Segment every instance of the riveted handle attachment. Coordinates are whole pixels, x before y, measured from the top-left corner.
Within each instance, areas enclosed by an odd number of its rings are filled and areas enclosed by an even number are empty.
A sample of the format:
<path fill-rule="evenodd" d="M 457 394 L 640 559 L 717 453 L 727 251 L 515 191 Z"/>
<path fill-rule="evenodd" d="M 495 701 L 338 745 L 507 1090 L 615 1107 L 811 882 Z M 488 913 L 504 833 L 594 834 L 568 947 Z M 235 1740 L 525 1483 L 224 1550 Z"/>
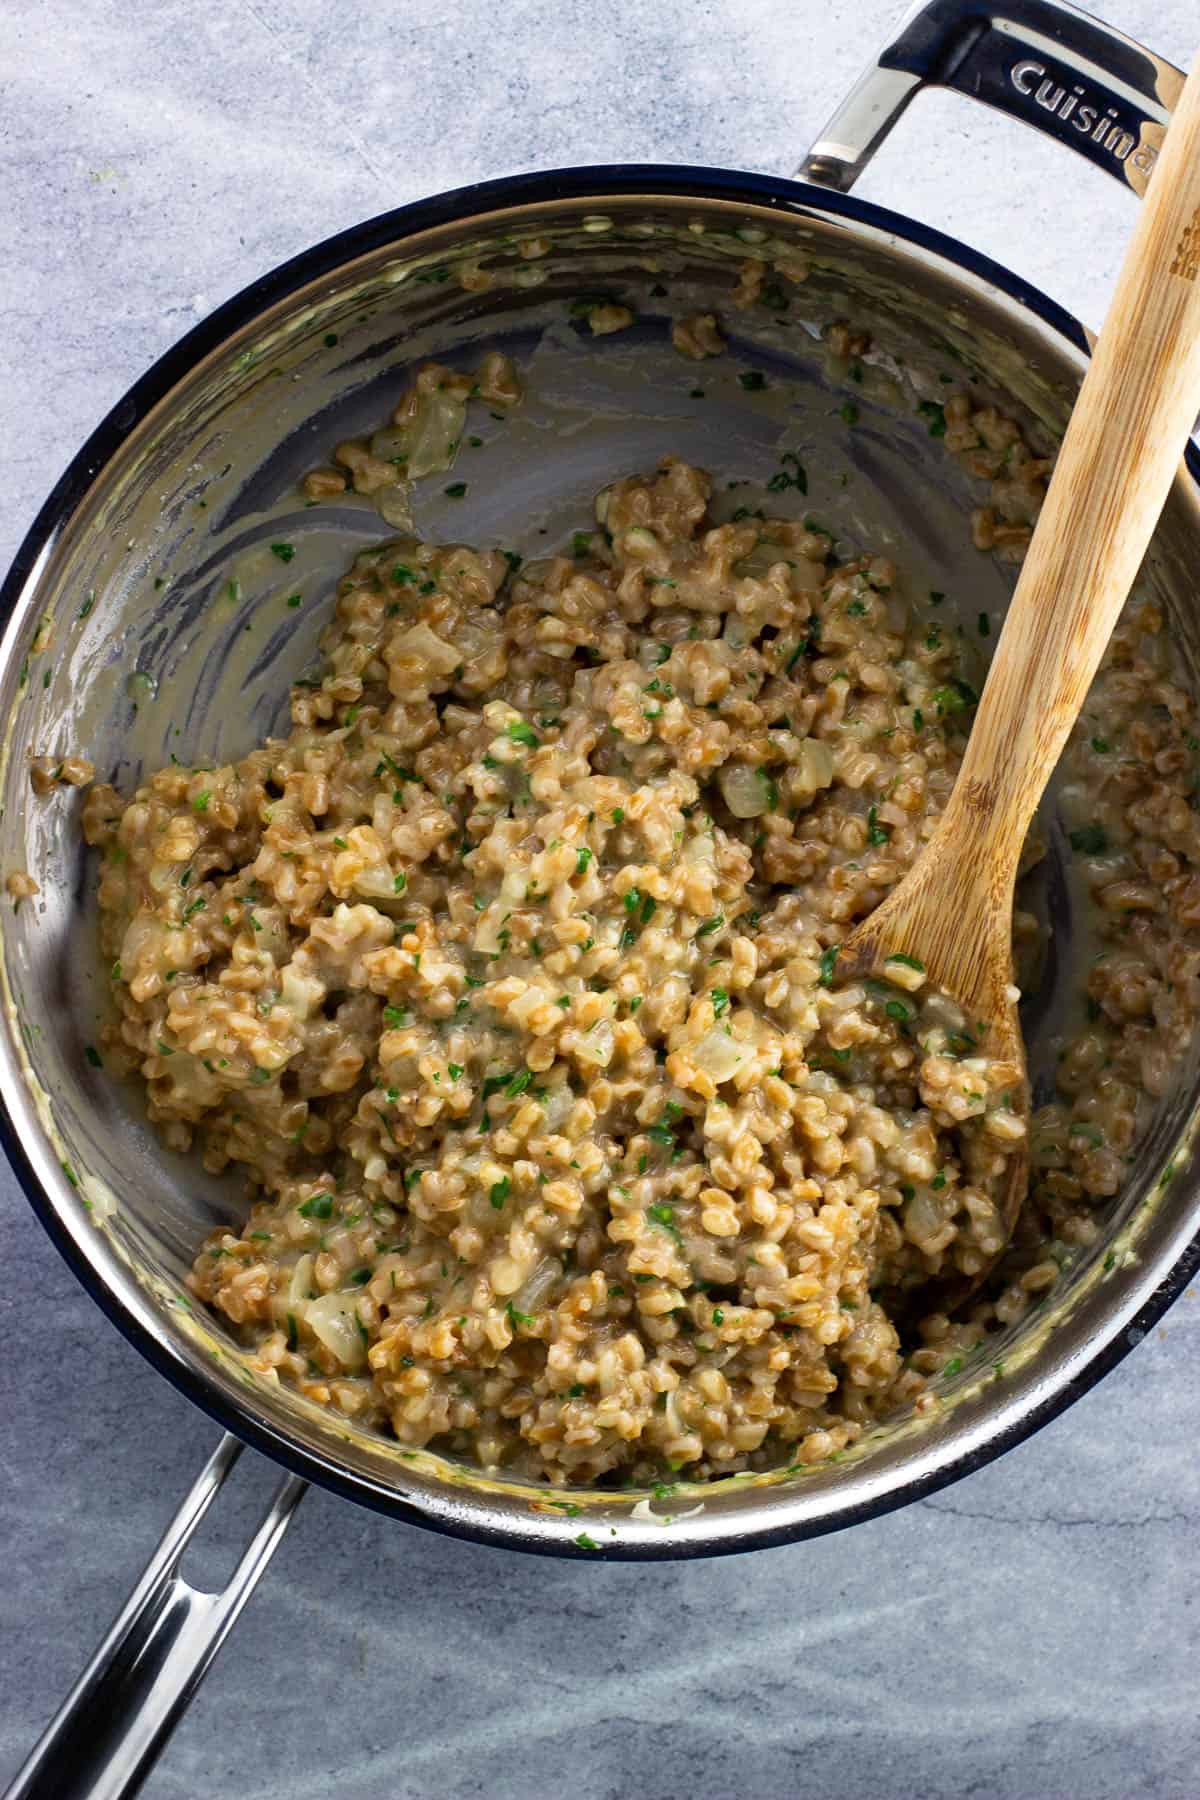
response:
<path fill-rule="evenodd" d="M 930 86 L 950 88 L 1026 122 L 1076 151 L 1141 196 L 1160 151 L 1167 123 L 1183 89 L 1184 73 L 1133 40 L 1063 0 L 923 0 L 905 15 L 894 38 L 885 46 L 832 117 L 797 172 L 799 178 L 848 193 L 917 93 Z"/>

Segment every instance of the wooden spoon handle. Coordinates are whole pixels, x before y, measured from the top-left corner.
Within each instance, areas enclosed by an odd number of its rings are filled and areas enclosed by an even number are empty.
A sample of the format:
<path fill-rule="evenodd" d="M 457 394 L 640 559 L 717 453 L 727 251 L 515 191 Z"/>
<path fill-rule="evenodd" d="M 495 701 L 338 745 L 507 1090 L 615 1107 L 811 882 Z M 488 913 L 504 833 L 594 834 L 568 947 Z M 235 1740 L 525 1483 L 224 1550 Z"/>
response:
<path fill-rule="evenodd" d="M 1156 525 L 1189 432 L 1200 411 L 1200 57 L 1183 88 L 1122 266 L 1114 297 L 1069 423 L 1046 498 L 994 658 L 963 764 L 944 818 L 941 872 L 947 895 L 958 886 L 964 859 L 977 863 L 982 842 L 1012 882 L 1028 824 L 1080 709 Z"/>

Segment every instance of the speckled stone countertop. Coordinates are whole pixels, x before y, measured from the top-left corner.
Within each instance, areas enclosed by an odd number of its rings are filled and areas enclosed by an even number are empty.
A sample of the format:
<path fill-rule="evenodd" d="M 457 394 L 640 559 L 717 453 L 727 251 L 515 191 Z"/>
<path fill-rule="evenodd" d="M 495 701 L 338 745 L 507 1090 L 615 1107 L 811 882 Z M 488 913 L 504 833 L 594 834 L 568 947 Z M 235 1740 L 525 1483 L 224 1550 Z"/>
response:
<path fill-rule="evenodd" d="M 744 1558 L 665 1566 L 562 1564 L 456 1543 L 399 1526 L 314 1491 L 148 1786 L 149 1800 L 378 1800 L 627 1800 L 856 1800 L 867 1795 L 932 1800 L 1193 1800 L 1200 1792 L 1200 1464 L 1200 1305 L 1189 1295 L 1096 1392 L 1003 1461 L 923 1503 L 834 1538 Z M 43 1 L 0 7 L 0 154 L 8 229 L 0 286 L 6 345 L 0 426 L 5 562 L 71 452 L 136 375 L 205 311 L 306 244 L 398 203 L 488 175 L 569 163 L 657 159 L 789 172 L 898 10 L 889 0 L 834 0 L 800 9 L 769 0 L 661 0 L 657 6 L 413 1 L 381 8 L 361 0 Z M 0 1698 L 0 1780 L 17 1764 L 122 1600 L 217 1432 L 124 1344 L 59 1262 L 6 1169 L 0 1171 L 4 1277 L 0 1282 L 0 1536 L 4 1549 Z M 915 107 L 862 185 L 866 196 L 930 220 L 1017 268 L 1094 325 L 1099 321 L 1133 207 L 1106 178 L 1010 123 L 944 95 Z M 1101 0 L 1114 23 L 1185 63 L 1200 36 L 1195 0 Z"/>

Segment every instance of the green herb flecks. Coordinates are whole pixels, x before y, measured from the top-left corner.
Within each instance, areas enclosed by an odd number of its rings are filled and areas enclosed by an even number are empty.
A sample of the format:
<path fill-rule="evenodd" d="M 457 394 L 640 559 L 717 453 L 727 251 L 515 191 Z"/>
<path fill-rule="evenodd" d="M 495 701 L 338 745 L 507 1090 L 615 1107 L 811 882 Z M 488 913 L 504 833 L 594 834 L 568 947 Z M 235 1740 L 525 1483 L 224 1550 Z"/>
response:
<path fill-rule="evenodd" d="M 840 953 L 840 945 L 835 945 L 827 948 L 822 954 L 819 960 L 819 971 L 816 985 L 827 988 L 832 987 L 834 974 L 838 957 Z"/>
<path fill-rule="evenodd" d="M 312 1196 L 301 1204 L 298 1209 L 301 1216 L 311 1220 L 327 1221 L 332 1217 L 334 1200 L 332 1192 L 323 1192 Z"/>

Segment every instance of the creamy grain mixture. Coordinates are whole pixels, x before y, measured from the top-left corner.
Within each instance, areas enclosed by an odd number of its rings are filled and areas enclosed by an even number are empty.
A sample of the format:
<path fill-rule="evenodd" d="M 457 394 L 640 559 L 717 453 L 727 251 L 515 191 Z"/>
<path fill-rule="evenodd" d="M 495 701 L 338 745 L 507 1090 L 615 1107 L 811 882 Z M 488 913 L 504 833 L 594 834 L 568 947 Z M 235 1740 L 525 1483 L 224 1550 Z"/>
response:
<path fill-rule="evenodd" d="M 141 1073 L 150 1113 L 170 1146 L 248 1173 L 255 1197 L 242 1230 L 217 1231 L 196 1259 L 192 1289 L 242 1330 L 258 1371 L 414 1445 L 555 1482 L 703 1476 L 834 1455 L 884 1413 L 934 1404 L 930 1378 L 954 1369 L 1055 1280 L 1063 1247 L 1095 1237 L 1094 1207 L 1119 1187 L 1143 1092 L 1156 1093 L 1194 1015 L 1200 959 L 1200 837 L 1190 804 L 1192 701 L 1172 679 L 1158 613 L 1144 604 L 1126 614 L 1070 754 L 1064 804 L 1111 945 L 1089 974 L 1086 1023 L 1064 1053 L 1055 1101 L 1033 1121 L 1033 1193 L 1003 1272 L 963 1319 L 911 1304 L 914 1287 L 978 1269 L 997 1247 L 994 1177 L 1024 1129 L 1007 1069 L 924 993 L 920 967 L 899 962 L 889 983 L 833 985 L 835 947 L 911 865 L 949 793 L 974 712 L 954 635 L 886 558 L 835 559 L 833 540 L 803 516 L 796 458 L 770 483 L 788 516 L 710 523 L 710 476 L 677 460 L 611 484 L 570 554 L 523 566 L 513 554 L 401 538 L 359 555 L 339 587 L 319 678 L 292 689 L 292 731 L 225 767 L 161 769 L 127 803 L 103 785 L 88 795 L 85 828 L 104 853 L 99 898 L 121 1021 L 107 1036 L 109 1058 Z M 962 394 L 937 409 L 939 433 L 994 489 L 973 525 L 979 546 L 1020 556 L 1047 473 L 1010 422 Z M 384 480 L 347 445 L 323 482 Z M 712 320 L 685 321 L 685 355 L 720 354 Z"/>

